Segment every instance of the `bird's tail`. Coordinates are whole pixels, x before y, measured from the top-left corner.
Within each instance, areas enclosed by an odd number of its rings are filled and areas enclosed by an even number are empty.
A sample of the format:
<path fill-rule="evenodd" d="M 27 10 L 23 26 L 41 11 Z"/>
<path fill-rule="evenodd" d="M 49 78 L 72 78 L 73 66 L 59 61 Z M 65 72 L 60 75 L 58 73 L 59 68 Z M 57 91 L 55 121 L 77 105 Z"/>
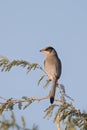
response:
<path fill-rule="evenodd" d="M 55 95 L 56 87 L 56 83 L 57 81 L 56 80 L 52 82 L 52 87 L 50 93 L 50 103 L 53 104 Z"/>

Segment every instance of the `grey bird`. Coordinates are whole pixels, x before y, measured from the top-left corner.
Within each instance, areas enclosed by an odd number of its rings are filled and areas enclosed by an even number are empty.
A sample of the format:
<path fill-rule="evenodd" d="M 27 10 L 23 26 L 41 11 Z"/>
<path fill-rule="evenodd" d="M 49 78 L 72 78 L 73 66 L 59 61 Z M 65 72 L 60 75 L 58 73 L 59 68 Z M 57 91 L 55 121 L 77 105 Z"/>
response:
<path fill-rule="evenodd" d="M 49 47 L 44 48 L 39 51 L 42 52 L 46 54 L 46 59 L 44 61 L 44 65 L 45 71 L 49 78 L 52 82 L 52 85 L 50 93 L 50 103 L 53 104 L 56 90 L 56 85 L 59 78 L 60 78 L 62 65 L 61 66 L 61 62 L 56 51 L 53 47 L 49 46 Z"/>

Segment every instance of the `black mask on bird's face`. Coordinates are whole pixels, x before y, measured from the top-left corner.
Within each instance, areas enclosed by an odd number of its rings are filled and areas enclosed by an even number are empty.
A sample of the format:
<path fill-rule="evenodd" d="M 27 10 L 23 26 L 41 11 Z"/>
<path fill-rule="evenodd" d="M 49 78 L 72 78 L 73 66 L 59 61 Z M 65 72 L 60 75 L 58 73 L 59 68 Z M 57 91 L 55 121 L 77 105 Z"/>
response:
<path fill-rule="evenodd" d="M 43 49 L 39 51 L 45 53 L 46 55 L 50 55 L 48 54 L 52 55 L 56 55 L 57 54 L 54 48 L 52 47 L 45 47 L 47 48 L 43 48 Z"/>

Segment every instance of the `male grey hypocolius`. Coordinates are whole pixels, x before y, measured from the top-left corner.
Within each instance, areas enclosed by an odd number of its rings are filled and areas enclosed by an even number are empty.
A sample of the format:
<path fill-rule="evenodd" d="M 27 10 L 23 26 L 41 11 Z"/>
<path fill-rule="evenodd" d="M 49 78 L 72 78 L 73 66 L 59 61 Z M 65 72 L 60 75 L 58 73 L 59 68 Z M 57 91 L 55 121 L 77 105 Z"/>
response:
<path fill-rule="evenodd" d="M 44 65 L 45 71 L 49 78 L 52 82 L 52 85 L 50 93 L 50 103 L 53 104 L 55 95 L 56 88 L 56 84 L 59 78 L 60 78 L 61 72 L 62 67 L 61 62 L 56 51 L 53 47 L 49 46 L 49 47 L 44 48 L 39 51 L 42 52 L 46 54 L 46 59 L 44 61 Z"/>

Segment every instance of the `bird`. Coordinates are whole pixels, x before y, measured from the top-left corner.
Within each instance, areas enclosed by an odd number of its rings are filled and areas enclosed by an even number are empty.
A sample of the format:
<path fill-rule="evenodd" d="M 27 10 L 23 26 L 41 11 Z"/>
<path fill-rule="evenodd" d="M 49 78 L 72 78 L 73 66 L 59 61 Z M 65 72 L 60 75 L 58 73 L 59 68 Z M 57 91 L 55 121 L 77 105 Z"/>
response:
<path fill-rule="evenodd" d="M 49 47 L 46 47 L 40 50 L 40 52 L 42 52 L 46 55 L 46 59 L 44 61 L 44 68 L 46 73 L 48 77 L 52 82 L 52 86 L 50 92 L 50 103 L 53 104 L 55 96 L 56 88 L 56 86 L 57 82 L 61 75 L 62 67 L 61 61 L 59 57 L 58 56 L 57 52 L 56 51 L 52 46 L 47 46 Z"/>

